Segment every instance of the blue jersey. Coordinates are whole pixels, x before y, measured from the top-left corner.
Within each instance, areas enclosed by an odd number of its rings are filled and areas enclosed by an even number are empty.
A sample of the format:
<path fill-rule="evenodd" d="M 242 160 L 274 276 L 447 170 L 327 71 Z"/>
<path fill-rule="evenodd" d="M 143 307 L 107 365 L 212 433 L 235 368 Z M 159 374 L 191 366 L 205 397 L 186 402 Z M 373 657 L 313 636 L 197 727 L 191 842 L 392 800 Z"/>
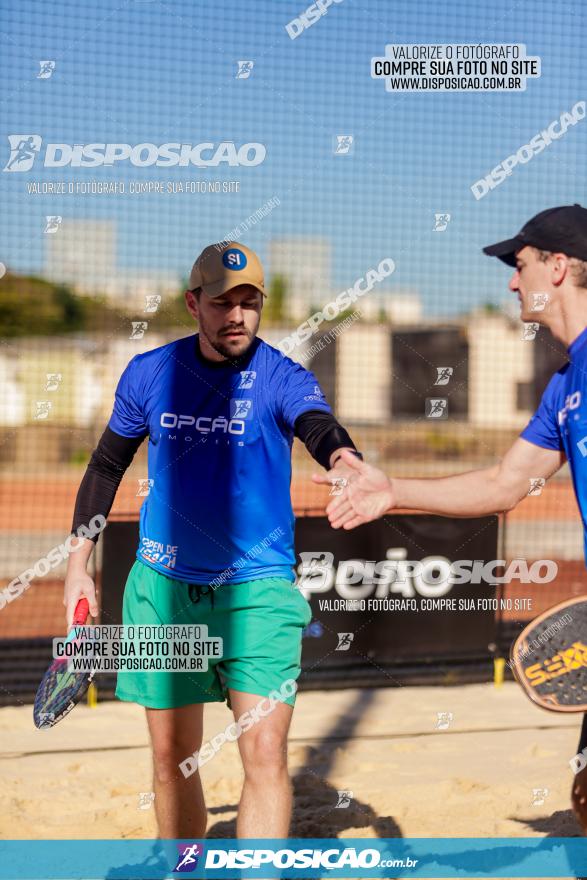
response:
<path fill-rule="evenodd" d="M 569 464 L 575 493 L 583 522 L 585 538 L 585 554 L 587 559 L 587 328 L 568 346 L 569 362 L 552 377 L 542 397 L 540 405 L 521 435 L 525 440 L 544 448 L 564 451 Z"/>
<path fill-rule="evenodd" d="M 136 557 L 163 574 L 193 583 L 237 583 L 257 578 L 279 576 L 294 581 L 294 519 L 290 496 L 291 458 L 295 419 L 307 410 L 331 411 L 314 375 L 257 337 L 246 354 L 230 362 L 211 362 L 202 356 L 196 334 L 132 358 L 121 377 L 116 390 L 114 410 L 109 423 L 111 430 L 126 437 L 149 436 L 148 455 L 149 492 L 140 511 L 140 539 Z"/>

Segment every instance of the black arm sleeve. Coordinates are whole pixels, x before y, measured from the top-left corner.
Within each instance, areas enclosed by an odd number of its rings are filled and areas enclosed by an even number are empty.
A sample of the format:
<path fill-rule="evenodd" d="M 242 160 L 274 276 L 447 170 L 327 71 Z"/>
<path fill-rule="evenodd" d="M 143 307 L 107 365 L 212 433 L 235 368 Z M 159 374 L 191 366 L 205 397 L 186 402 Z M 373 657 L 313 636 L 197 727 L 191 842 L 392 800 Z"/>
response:
<path fill-rule="evenodd" d="M 83 525 L 87 528 L 92 517 L 99 514 L 106 518 L 112 506 L 119 485 L 126 470 L 132 461 L 146 434 L 135 438 L 126 438 L 114 432 L 107 426 L 91 458 L 77 494 L 72 525 L 72 533 L 76 533 L 79 526 Z M 99 538 L 99 533 L 92 538 L 95 544 Z"/>
<path fill-rule="evenodd" d="M 310 410 L 302 414 L 295 420 L 294 427 L 295 436 L 302 440 L 312 457 L 327 470 L 330 468 L 330 455 L 337 449 L 343 447 L 356 448 L 348 433 L 340 424 L 333 415 L 322 410 Z"/>

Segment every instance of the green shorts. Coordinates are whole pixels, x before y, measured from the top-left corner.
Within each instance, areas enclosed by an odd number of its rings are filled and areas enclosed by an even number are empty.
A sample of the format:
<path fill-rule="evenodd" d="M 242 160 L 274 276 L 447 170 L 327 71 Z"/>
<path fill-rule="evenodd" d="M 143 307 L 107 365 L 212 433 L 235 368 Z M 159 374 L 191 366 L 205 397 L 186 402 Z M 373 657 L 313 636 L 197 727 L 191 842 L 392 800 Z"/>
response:
<path fill-rule="evenodd" d="M 269 577 L 236 584 L 225 583 L 196 601 L 196 587 L 187 582 L 167 577 L 136 559 L 126 583 L 123 602 L 123 625 L 194 624 L 208 627 L 208 637 L 220 637 L 223 641 L 221 657 L 208 657 L 208 670 L 192 672 L 139 670 L 118 672 L 116 695 L 121 700 L 131 701 L 150 708 L 172 708 L 184 705 L 227 700 L 230 708 L 229 689 L 267 697 L 289 680 L 296 681 L 300 674 L 302 630 L 311 620 L 311 606 L 293 583 L 285 578 Z M 290 685 L 285 691 L 290 694 L 282 700 L 293 707 L 296 693 Z"/>

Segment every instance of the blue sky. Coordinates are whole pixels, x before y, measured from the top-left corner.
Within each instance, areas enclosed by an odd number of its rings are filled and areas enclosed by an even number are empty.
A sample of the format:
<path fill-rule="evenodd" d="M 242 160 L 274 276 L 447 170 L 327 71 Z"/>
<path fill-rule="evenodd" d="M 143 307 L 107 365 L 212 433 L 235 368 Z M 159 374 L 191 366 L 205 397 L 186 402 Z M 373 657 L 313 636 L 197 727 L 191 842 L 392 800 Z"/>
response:
<path fill-rule="evenodd" d="M 429 314 L 453 314 L 488 300 L 501 301 L 507 294 L 508 269 L 483 255 L 480 247 L 513 234 L 531 215 L 549 206 L 584 201 L 587 119 L 579 123 L 478 202 L 469 186 L 587 95 L 583 73 L 586 30 L 580 5 L 502 0 L 493 3 L 348 0 L 329 6 L 327 14 L 292 42 L 284 28 L 306 5 L 288 0 L 241 2 L 106 0 L 94 5 L 58 0 L 3 2 L 1 36 L 0 158 L 4 167 L 9 156 L 8 133 L 40 133 L 45 142 L 199 143 L 205 141 L 262 142 L 268 147 L 265 162 L 256 168 L 180 169 L 149 168 L 47 169 L 0 176 L 2 204 L 0 259 L 16 271 L 41 271 L 44 251 L 43 219 L 46 214 L 117 220 L 120 265 L 186 273 L 203 246 L 219 239 L 268 199 L 277 196 L 281 204 L 244 238 L 264 259 L 270 238 L 293 235 L 329 238 L 333 246 L 333 287 L 343 289 L 384 257 L 393 257 L 397 267 L 388 288 L 419 291 Z M 526 43 L 528 54 L 542 58 L 542 78 L 528 80 L 525 93 L 387 93 L 383 82 L 370 77 L 370 58 L 382 55 L 387 43 Z M 29 196 L 25 188 L 29 180 L 195 180 L 240 180 L 240 193 L 109 197 Z M 353 134 L 355 151 L 349 156 L 332 155 L 335 134 Z M 445 234 L 432 233 L 435 212 L 449 212 L 453 218 Z M 36 79 L 40 59 L 54 59 L 58 65 L 50 80 Z M 254 71 L 248 80 L 235 79 L 237 60 L 253 59 Z"/>

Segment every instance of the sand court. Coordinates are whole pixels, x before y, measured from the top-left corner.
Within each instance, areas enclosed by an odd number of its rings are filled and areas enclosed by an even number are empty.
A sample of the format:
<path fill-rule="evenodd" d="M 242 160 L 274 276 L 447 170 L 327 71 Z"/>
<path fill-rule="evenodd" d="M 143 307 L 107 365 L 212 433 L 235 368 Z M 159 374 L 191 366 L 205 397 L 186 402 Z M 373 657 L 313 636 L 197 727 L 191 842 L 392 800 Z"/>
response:
<path fill-rule="evenodd" d="M 302 692 L 298 696 L 291 729 L 289 760 L 295 798 L 291 837 L 507 837 L 576 836 L 582 833 L 571 812 L 569 798 L 572 776 L 569 761 L 576 753 L 581 716 L 549 714 L 533 706 L 511 681 L 497 688 L 492 683 L 451 687 L 411 687 Z M 31 705 L 0 709 L 0 833 L 1 839 L 152 838 L 157 835 L 151 793 L 151 760 L 143 708 L 110 700 L 92 708 L 82 704 L 52 730 L 38 731 L 33 726 Z M 243 779 L 236 743 L 227 742 L 201 770 L 209 814 L 208 837 L 234 837 L 236 812 Z M 209 739 L 227 727 L 233 717 L 224 704 L 206 705 L 204 739 Z"/>

